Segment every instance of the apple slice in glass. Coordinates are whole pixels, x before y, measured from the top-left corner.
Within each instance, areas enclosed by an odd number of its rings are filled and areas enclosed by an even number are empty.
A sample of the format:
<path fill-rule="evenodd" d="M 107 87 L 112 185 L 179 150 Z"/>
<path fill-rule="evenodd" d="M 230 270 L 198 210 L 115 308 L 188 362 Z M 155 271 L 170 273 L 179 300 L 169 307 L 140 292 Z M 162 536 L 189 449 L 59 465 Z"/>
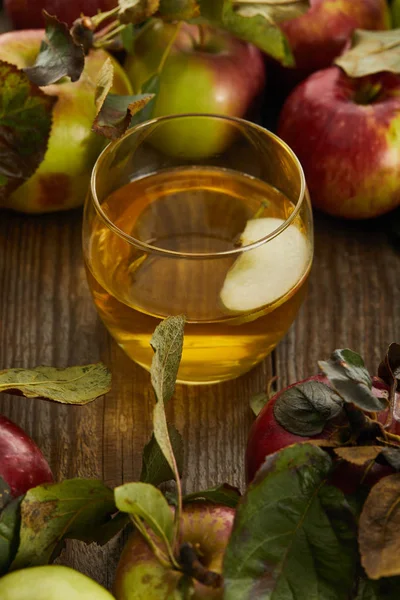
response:
<path fill-rule="evenodd" d="M 272 304 L 285 295 L 300 281 L 307 268 L 310 258 L 310 248 L 306 238 L 299 228 L 291 224 L 271 240 L 254 249 L 243 252 L 228 271 L 220 293 L 220 300 L 227 311 L 234 313 L 244 313 L 251 312 Z M 282 218 L 269 218 L 249 219 L 239 241 L 243 247 L 250 245 L 274 232 L 285 222 Z"/>

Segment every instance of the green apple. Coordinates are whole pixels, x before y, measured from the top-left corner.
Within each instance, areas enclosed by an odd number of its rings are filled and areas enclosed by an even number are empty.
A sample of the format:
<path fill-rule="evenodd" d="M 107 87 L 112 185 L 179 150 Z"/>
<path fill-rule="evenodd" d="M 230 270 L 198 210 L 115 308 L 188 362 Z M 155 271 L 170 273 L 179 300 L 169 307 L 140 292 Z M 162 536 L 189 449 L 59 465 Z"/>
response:
<path fill-rule="evenodd" d="M 255 46 L 237 39 L 227 32 L 206 25 L 198 26 L 181 23 L 177 32 L 177 25 L 154 19 L 138 37 L 132 51 L 124 65 L 136 93 L 141 91 L 144 85 L 158 69 L 169 42 L 173 43 L 160 74 L 160 88 L 154 104 L 153 117 L 192 113 L 201 113 L 242 117 L 247 116 L 260 96 L 265 84 L 264 62 L 261 53 Z M 164 124 L 152 141 L 167 154 L 195 159 L 221 152 L 226 147 L 234 128 L 228 126 L 223 121 L 194 123 L 189 121 Z"/>
<path fill-rule="evenodd" d="M 88 577 L 68 567 L 56 565 L 33 567 L 12 572 L 0 578 L 0 600 L 113 600 L 113 596 L 104 588 Z"/>
<path fill-rule="evenodd" d="M 114 592 L 117 600 L 136 600 L 140 598 L 148 600 L 178 600 L 182 597 L 177 588 L 182 577 L 182 572 L 163 566 L 154 555 L 147 543 L 139 533 L 135 532 L 128 541 L 123 551 L 117 570 L 114 588 Z M 203 503 L 187 504 L 183 509 L 181 524 L 181 541 L 192 544 L 203 566 L 209 571 L 220 574 L 222 570 L 224 554 L 230 536 L 234 518 L 235 510 L 226 506 Z M 223 599 L 223 587 L 211 588 L 194 580 L 194 594 L 190 600 Z M 152 535 L 154 543 L 160 544 L 159 539 Z"/>
<path fill-rule="evenodd" d="M 91 51 L 86 58 L 84 70 L 78 82 L 72 83 L 68 80 L 42 88 L 45 93 L 59 97 L 53 111 L 53 125 L 45 158 L 35 173 L 7 199 L 3 207 L 29 213 L 39 213 L 70 209 L 83 203 L 88 188 L 91 170 L 97 157 L 105 144 L 104 139 L 90 130 L 96 114 L 94 99 L 97 75 L 109 54 L 102 50 Z M 11 31 L 0 36 L 0 59 L 16 65 L 19 69 L 30 66 L 34 63 L 44 36 L 44 30 Z M 113 93 L 126 94 L 131 92 L 129 81 L 121 66 L 112 58 L 115 72 Z"/>

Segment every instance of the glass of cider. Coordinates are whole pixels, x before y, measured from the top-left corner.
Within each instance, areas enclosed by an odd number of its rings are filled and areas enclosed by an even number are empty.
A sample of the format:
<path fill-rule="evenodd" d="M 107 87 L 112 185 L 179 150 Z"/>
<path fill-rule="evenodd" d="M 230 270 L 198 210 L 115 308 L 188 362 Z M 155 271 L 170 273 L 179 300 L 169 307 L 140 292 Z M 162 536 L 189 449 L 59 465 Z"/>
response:
<path fill-rule="evenodd" d="M 298 160 L 289 147 L 275 135 L 257 125 L 240 119 L 207 115 L 181 115 L 155 119 L 133 127 L 121 138 L 109 144 L 98 159 L 93 171 L 90 191 L 85 205 L 83 243 L 89 285 L 100 317 L 111 334 L 133 361 L 149 370 L 153 354 L 149 341 L 156 327 L 166 316 L 182 314 L 186 317 L 184 345 L 178 381 L 187 384 L 210 384 L 234 378 L 248 371 L 270 353 L 292 324 L 303 300 L 313 255 L 312 213 L 302 169 Z"/>

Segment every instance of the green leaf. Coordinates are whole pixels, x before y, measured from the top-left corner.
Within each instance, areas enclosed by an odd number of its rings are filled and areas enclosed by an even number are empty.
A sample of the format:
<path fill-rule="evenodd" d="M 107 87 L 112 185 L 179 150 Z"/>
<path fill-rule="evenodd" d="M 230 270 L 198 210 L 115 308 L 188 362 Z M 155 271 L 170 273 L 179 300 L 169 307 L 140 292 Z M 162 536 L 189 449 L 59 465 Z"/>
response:
<path fill-rule="evenodd" d="M 280 425 L 286 430 L 294 434 L 307 437 L 319 434 L 323 431 L 328 421 L 336 417 L 342 412 L 344 403 L 341 397 L 331 388 L 322 382 L 316 381 L 309 381 L 295 385 L 287 389 L 279 396 L 274 405 L 273 410 L 275 418 Z"/>
<path fill-rule="evenodd" d="M 163 483 L 174 479 L 175 475 L 163 454 L 153 434 L 150 440 L 143 449 L 142 468 L 140 479 L 142 482 L 151 484 L 157 486 Z M 168 424 L 168 432 L 180 476 L 182 475 L 184 454 L 183 445 L 183 440 L 181 435 L 173 425 Z"/>
<path fill-rule="evenodd" d="M 308 600 L 315 598 L 326 600 L 348 600 L 352 589 L 357 556 L 354 518 L 342 492 L 326 484 L 333 462 L 326 452 L 309 444 L 299 444 L 285 449 L 268 458 L 238 505 L 233 530 L 224 559 L 225 600 L 267 599 L 292 600 Z"/>
<path fill-rule="evenodd" d="M 15 66 L 0 60 L 0 204 L 18 187 L 33 175 L 45 156 L 52 123 L 52 110 L 58 98 L 47 95 L 35 85 L 30 82 L 27 76 Z"/>
<path fill-rule="evenodd" d="M 183 346 L 183 335 L 185 320 L 183 316 L 167 317 L 160 323 L 155 330 L 150 342 L 155 353 L 153 357 L 151 368 L 151 381 L 157 400 L 154 410 L 153 416 L 154 436 L 165 458 L 177 479 L 179 475 L 168 430 L 165 412 L 165 403 L 169 401 L 174 392 L 176 380 L 181 358 Z"/>
<path fill-rule="evenodd" d="M 42 398 L 65 404 L 72 404 L 85 405 L 111 390 L 111 374 L 102 362 L 95 364 L 62 368 L 46 367 L 42 366 L 31 369 L 8 369 L 0 372 L 0 392 L 5 392 L 17 395 L 22 395 L 28 398 Z"/>
<path fill-rule="evenodd" d="M 183 497 L 183 502 L 184 504 L 201 501 L 224 505 L 232 508 L 236 508 L 241 496 L 239 489 L 226 483 L 203 491 L 194 492 Z"/>
<path fill-rule="evenodd" d="M 372 392 L 372 380 L 365 366 L 362 358 L 356 353 L 348 349 L 334 351 L 329 361 L 323 361 L 317 362 L 320 368 L 328 378 L 335 389 L 345 402 L 352 403 L 363 410 L 370 411 L 379 411 L 387 408 L 387 401 L 383 398 L 376 398 Z"/>
<path fill-rule="evenodd" d="M 181 316 L 168 317 L 159 324 L 155 330 L 151 339 L 150 343 L 155 353 L 152 360 L 151 371 L 151 382 L 156 395 L 157 400 L 165 404 L 170 400 L 174 393 L 176 380 L 182 354 L 185 321 L 185 317 Z"/>
<path fill-rule="evenodd" d="M 250 407 L 253 412 L 255 416 L 257 416 L 268 402 L 269 400 L 268 396 L 263 392 L 253 396 L 250 400 Z"/>
<path fill-rule="evenodd" d="M 373 486 L 363 507 L 359 522 L 359 545 L 361 557 L 361 562 L 369 578 L 374 579 L 400 575 L 400 538 L 399 534 L 400 522 L 400 474 L 396 473 L 383 478 L 377 484 Z"/>
<path fill-rule="evenodd" d="M 197 0 L 160 0 L 159 11 L 161 16 L 170 20 L 189 20 L 200 15 L 200 8 Z"/>
<path fill-rule="evenodd" d="M 128 95 L 124 96 L 109 93 L 113 85 L 114 71 L 111 59 L 107 58 L 100 72 L 97 84 L 95 100 L 97 112 L 92 128 L 93 131 L 111 140 L 117 139 L 126 132 L 130 125 L 134 115 L 141 112 L 146 105 L 152 100 L 153 94 Z"/>
<path fill-rule="evenodd" d="M 38 565 L 47 564 L 64 539 L 69 538 L 81 540 L 90 544 L 95 538 L 97 529 L 110 520 L 112 514 L 116 512 L 113 492 L 100 481 L 84 479 L 70 479 L 60 483 L 41 485 L 28 491 L 22 501 L 21 506 L 21 518 L 20 541 L 17 554 L 11 566 L 12 570 Z"/>
<path fill-rule="evenodd" d="M 119 0 L 119 9 L 118 16 L 121 23 L 126 24 L 130 23 L 135 24 L 141 23 L 149 18 L 156 13 L 159 7 L 159 0 Z"/>
<path fill-rule="evenodd" d="M 256 2 L 252 2 L 248 0 L 240 0 L 236 1 L 230 0 L 201 0 L 200 4 L 202 15 L 216 24 L 230 31 L 236 36 L 257 46 L 264 52 L 287 66 L 293 66 L 294 60 L 287 40 L 279 27 L 279 23 L 285 20 L 295 18 L 307 11 L 311 3 L 307 0 L 267 0 Z"/>
<path fill-rule="evenodd" d="M 45 34 L 45 38 L 42 42 L 38 56 L 34 65 L 24 69 L 29 79 L 38 86 L 45 86 L 56 82 L 66 76 L 70 77 L 72 82 L 79 80 L 81 74 L 84 68 L 85 59 L 83 49 L 81 45 L 76 44 L 66 24 L 61 22 L 54 16 L 49 15 L 45 10 L 43 13 L 46 25 Z"/>
<path fill-rule="evenodd" d="M 160 87 L 160 75 L 157 73 L 151 76 L 143 85 L 141 90 L 142 94 L 147 94 L 152 96 L 150 100 L 146 105 L 140 112 L 133 116 L 131 121 L 130 128 L 136 125 L 152 118 L 157 94 L 159 93 Z"/>
<path fill-rule="evenodd" d="M 158 536 L 164 541 L 166 539 L 171 543 L 173 538 L 174 520 L 173 512 L 168 504 L 161 491 L 152 485 L 140 482 L 126 484 L 114 489 L 116 507 L 120 510 L 136 517 L 140 517 L 154 532 Z"/>
<path fill-rule="evenodd" d="M 20 505 L 23 497 L 20 497 L 7 504 L 0 513 L 0 577 L 7 572 L 17 552 L 19 541 L 19 531 L 21 519 L 20 514 Z"/>
<path fill-rule="evenodd" d="M 340 67 L 351 77 L 355 78 L 362 77 L 384 71 L 400 74 L 400 29 L 389 30 L 385 31 L 371 31 L 358 29 L 354 31 L 352 39 L 352 47 L 333 62 Z"/>
<path fill-rule="evenodd" d="M 0 510 L 2 509 L 10 502 L 11 498 L 11 492 L 10 488 L 6 482 L 1 476 L 0 479 Z"/>

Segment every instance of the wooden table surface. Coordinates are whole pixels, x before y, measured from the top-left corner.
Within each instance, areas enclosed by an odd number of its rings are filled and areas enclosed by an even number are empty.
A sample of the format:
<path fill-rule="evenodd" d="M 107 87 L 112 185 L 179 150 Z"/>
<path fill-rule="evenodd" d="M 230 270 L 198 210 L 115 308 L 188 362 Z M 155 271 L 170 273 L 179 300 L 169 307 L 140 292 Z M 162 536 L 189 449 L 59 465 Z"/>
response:
<path fill-rule="evenodd" d="M 0 369 L 11 367 L 30 367 L 43 364 L 59 366 L 88 363 L 103 359 L 113 373 L 113 392 L 85 407 L 70 407 L 5 395 L 0 395 L 0 411 L 24 428 L 37 442 L 48 459 L 57 480 L 78 476 L 102 479 L 111 486 L 138 479 L 141 467 L 141 451 L 151 432 L 151 411 L 153 400 L 149 374 L 131 362 L 111 339 L 97 317 L 87 286 L 81 254 L 81 210 L 43 216 L 28 216 L 0 211 Z M 179 386 L 169 408 L 169 418 L 183 434 L 185 443 L 184 489 L 189 492 L 225 481 L 244 488 L 244 453 L 249 427 L 253 419 L 249 406 L 250 396 L 263 390 L 271 375 L 279 375 L 279 387 L 316 372 L 318 359 L 327 358 L 334 348 L 349 347 L 361 353 L 373 373 L 389 342 L 400 341 L 400 258 L 387 232 L 393 217 L 362 223 L 350 223 L 315 215 L 316 248 L 308 296 L 294 325 L 274 353 L 253 371 L 238 380 L 219 385 L 196 387 Z M 58 561 L 77 568 L 110 588 L 123 540 L 121 535 L 103 548 L 70 542 Z"/>

